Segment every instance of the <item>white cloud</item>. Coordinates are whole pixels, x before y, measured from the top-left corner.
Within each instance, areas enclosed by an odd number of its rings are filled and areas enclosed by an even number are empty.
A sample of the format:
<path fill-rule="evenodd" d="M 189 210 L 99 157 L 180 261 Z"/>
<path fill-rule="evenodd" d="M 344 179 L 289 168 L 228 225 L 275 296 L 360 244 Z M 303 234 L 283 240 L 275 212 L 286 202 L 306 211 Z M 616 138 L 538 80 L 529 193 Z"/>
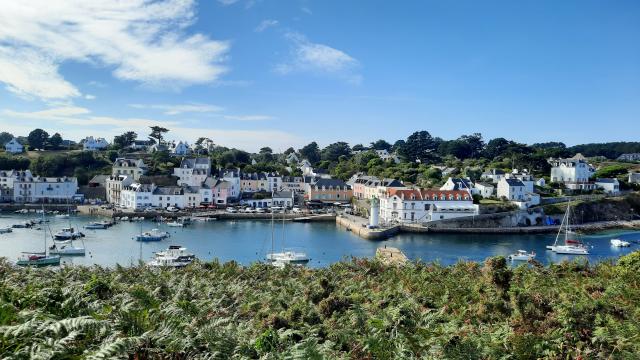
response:
<path fill-rule="evenodd" d="M 219 3 L 225 6 L 231 5 L 236 3 L 240 0 L 218 0 Z"/>
<path fill-rule="evenodd" d="M 3 125 L 3 131 L 8 131 L 17 135 L 21 134 L 25 135 L 35 127 L 40 127 L 51 133 L 59 132 L 66 138 L 78 140 L 92 134 L 98 134 L 103 137 L 110 138 L 128 131 L 136 131 L 141 139 L 149 133 L 149 126 L 159 125 L 171 129 L 166 138 L 191 142 L 202 136 L 211 138 L 218 144 L 252 151 L 256 151 L 263 146 L 269 146 L 275 149 L 285 149 L 290 146 L 301 147 L 306 141 L 293 134 L 278 130 L 260 129 L 245 130 L 187 127 L 180 121 L 166 121 L 144 118 L 121 118 L 93 115 L 89 109 L 75 106 L 68 106 L 32 112 L 25 112 L 6 110 L 1 111 L 2 117 L 16 120 Z"/>
<path fill-rule="evenodd" d="M 273 116 L 265 115 L 226 115 L 222 117 L 227 120 L 246 121 L 260 121 L 271 120 L 275 118 Z"/>
<path fill-rule="evenodd" d="M 342 51 L 323 44 L 310 42 L 304 35 L 298 33 L 290 32 L 285 35 L 291 43 L 292 48 L 290 61 L 277 65 L 275 69 L 277 73 L 286 74 L 293 72 L 306 71 L 318 73 L 333 74 L 345 78 L 351 82 L 359 82 L 362 77 L 354 72 L 360 63 L 357 60 L 346 53 Z"/>
<path fill-rule="evenodd" d="M 310 9 L 307 7 L 303 7 L 302 6 L 301 11 L 310 15 L 314 14 L 312 13 L 311 9 Z"/>
<path fill-rule="evenodd" d="M 96 99 L 96 96 L 90 94 L 86 94 L 85 93 L 84 98 L 88 100 L 92 100 Z"/>
<path fill-rule="evenodd" d="M 46 99 L 65 99 L 80 96 L 80 91 L 60 75 L 59 68 L 62 63 L 70 61 L 86 63 L 99 67 L 113 68 L 113 76 L 119 79 L 139 82 L 146 85 L 179 87 L 194 84 L 215 82 L 226 70 L 224 64 L 229 48 L 228 42 L 212 40 L 201 34 L 187 35 L 184 30 L 195 21 L 195 0 L 133 0 L 123 1 L 101 0 L 71 0 L 65 1 L 33 0 L 4 2 L 0 15 L 0 82 L 4 83 L 7 89 L 22 96 Z"/>
<path fill-rule="evenodd" d="M 267 20 L 263 20 L 255 29 L 256 32 L 261 32 L 271 27 L 277 26 L 280 23 L 276 20 L 272 19 L 265 19 Z"/>
<path fill-rule="evenodd" d="M 160 110 L 166 115 L 177 115 L 185 113 L 205 113 L 218 112 L 223 110 L 223 108 L 218 106 L 205 104 L 199 104 L 193 103 L 195 104 L 130 104 L 129 106 L 134 108 L 141 109 L 149 109 Z"/>

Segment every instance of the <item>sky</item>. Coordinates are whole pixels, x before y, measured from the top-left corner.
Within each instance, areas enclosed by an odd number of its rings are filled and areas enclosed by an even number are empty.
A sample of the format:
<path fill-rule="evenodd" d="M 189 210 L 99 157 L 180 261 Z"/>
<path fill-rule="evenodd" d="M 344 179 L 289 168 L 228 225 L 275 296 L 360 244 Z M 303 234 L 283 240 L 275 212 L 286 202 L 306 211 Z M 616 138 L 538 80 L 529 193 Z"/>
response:
<path fill-rule="evenodd" d="M 445 1 L 315 0 L 65 0 L 6 1 L 0 14 L 0 130 L 24 136 L 37 127 L 75 141 L 90 135 L 109 139 L 130 129 L 145 139 L 152 124 L 170 128 L 167 138 L 192 142 L 204 135 L 220 145 L 254 151 L 265 145 L 279 151 L 316 141 L 322 146 L 338 141 L 367 144 L 381 138 L 393 143 L 421 129 L 446 139 L 480 131 L 486 139 L 504 137 L 526 143 L 557 141 L 573 144 L 610 141 L 640 141 L 640 2 L 633 0 Z"/>

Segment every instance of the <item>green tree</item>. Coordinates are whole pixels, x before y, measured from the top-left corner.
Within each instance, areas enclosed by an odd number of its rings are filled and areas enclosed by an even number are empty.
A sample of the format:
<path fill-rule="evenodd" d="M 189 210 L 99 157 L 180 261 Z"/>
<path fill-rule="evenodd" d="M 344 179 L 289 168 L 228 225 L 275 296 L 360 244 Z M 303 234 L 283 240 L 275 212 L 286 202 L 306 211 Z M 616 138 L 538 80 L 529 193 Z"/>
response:
<path fill-rule="evenodd" d="M 170 131 L 168 129 L 160 126 L 150 126 L 151 130 L 151 132 L 149 136 L 152 140 L 158 142 L 156 143 L 160 143 L 163 141 L 164 135 L 165 134 Z"/>
<path fill-rule="evenodd" d="M 412 162 L 419 160 L 425 163 L 434 160 L 440 142 L 433 138 L 429 132 L 425 131 L 417 131 L 408 137 L 404 144 L 400 144 L 401 146 L 398 150 L 402 156 Z"/>
<path fill-rule="evenodd" d="M 321 155 L 321 159 L 324 160 L 333 162 L 337 161 L 342 156 L 350 156 L 351 152 L 350 146 L 345 142 L 337 142 L 327 146 L 327 147 L 322 150 Z"/>
<path fill-rule="evenodd" d="M 60 134 L 56 132 L 49 140 L 48 142 L 51 147 L 55 150 L 59 149 L 63 141 L 63 140 Z"/>
<path fill-rule="evenodd" d="M 301 155 L 304 159 L 306 159 L 312 164 L 314 164 L 321 160 L 321 154 L 320 149 L 317 143 L 316 142 L 312 142 L 301 149 L 299 151 Z"/>
<path fill-rule="evenodd" d="M 128 131 L 121 135 L 115 136 L 114 139 L 114 144 L 117 149 L 124 149 L 131 145 L 137 138 L 137 134 L 136 133 L 132 131 Z"/>
<path fill-rule="evenodd" d="M 371 143 L 371 148 L 375 149 L 376 150 L 384 150 L 391 151 L 392 147 L 392 145 L 386 141 L 382 139 L 381 139 Z"/>
<path fill-rule="evenodd" d="M 30 132 L 27 139 L 30 149 L 44 149 L 47 142 L 49 138 L 49 134 L 43 130 L 38 128 Z"/>
<path fill-rule="evenodd" d="M 3 146 L 14 138 L 14 137 L 11 133 L 7 132 L 0 132 L 0 146 Z"/>

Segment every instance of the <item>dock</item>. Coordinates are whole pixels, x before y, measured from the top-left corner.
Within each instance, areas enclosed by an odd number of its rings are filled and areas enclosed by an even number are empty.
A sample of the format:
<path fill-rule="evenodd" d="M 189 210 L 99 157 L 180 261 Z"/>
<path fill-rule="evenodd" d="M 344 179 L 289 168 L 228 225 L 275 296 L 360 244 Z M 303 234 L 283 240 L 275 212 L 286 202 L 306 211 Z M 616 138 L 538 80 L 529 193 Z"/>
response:
<path fill-rule="evenodd" d="M 397 248 L 393 247 L 388 247 L 384 246 L 386 247 L 377 248 L 376 253 L 376 258 L 386 265 L 402 265 L 406 264 L 409 260 L 403 252 Z"/>

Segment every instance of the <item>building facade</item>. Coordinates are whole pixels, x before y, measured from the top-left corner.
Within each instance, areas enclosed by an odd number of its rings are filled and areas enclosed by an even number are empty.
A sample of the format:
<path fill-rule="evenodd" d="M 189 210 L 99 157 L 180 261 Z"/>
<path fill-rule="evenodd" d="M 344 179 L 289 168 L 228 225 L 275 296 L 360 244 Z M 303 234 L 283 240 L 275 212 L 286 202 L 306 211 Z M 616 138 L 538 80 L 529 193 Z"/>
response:
<path fill-rule="evenodd" d="M 576 156 L 568 159 L 550 159 L 549 162 L 552 166 L 550 176 L 551 182 L 562 183 L 569 189 L 576 190 L 591 190 L 596 187 L 590 180 L 596 170 L 590 165 L 586 161 L 583 157 Z"/>
<path fill-rule="evenodd" d="M 88 151 L 93 151 L 102 150 L 106 149 L 109 145 L 109 144 L 106 139 L 100 137 L 96 138 L 92 137 L 94 136 L 89 136 L 83 140 L 83 150 Z"/>
<path fill-rule="evenodd" d="M 472 195 L 468 191 L 460 190 L 416 189 L 397 189 L 393 188 L 388 190 L 386 194 L 379 199 L 380 207 L 380 220 L 384 223 L 421 223 L 477 215 L 479 214 L 479 206 L 473 203 Z"/>
<path fill-rule="evenodd" d="M 116 176 L 119 175 L 123 175 L 130 176 L 134 181 L 138 181 L 142 175 L 146 174 L 147 168 L 142 159 L 117 158 L 114 163 L 112 167 L 112 175 Z"/>
<path fill-rule="evenodd" d="M 312 183 L 307 183 L 306 186 L 305 196 L 307 200 L 319 201 L 329 203 L 346 203 L 350 202 L 353 195 L 353 191 L 344 181 L 337 179 L 327 179 L 321 178 Z"/>
<path fill-rule="evenodd" d="M 9 153 L 14 154 L 22 153 L 24 150 L 24 146 L 17 141 L 18 140 L 14 138 L 5 144 L 5 151 Z"/>

